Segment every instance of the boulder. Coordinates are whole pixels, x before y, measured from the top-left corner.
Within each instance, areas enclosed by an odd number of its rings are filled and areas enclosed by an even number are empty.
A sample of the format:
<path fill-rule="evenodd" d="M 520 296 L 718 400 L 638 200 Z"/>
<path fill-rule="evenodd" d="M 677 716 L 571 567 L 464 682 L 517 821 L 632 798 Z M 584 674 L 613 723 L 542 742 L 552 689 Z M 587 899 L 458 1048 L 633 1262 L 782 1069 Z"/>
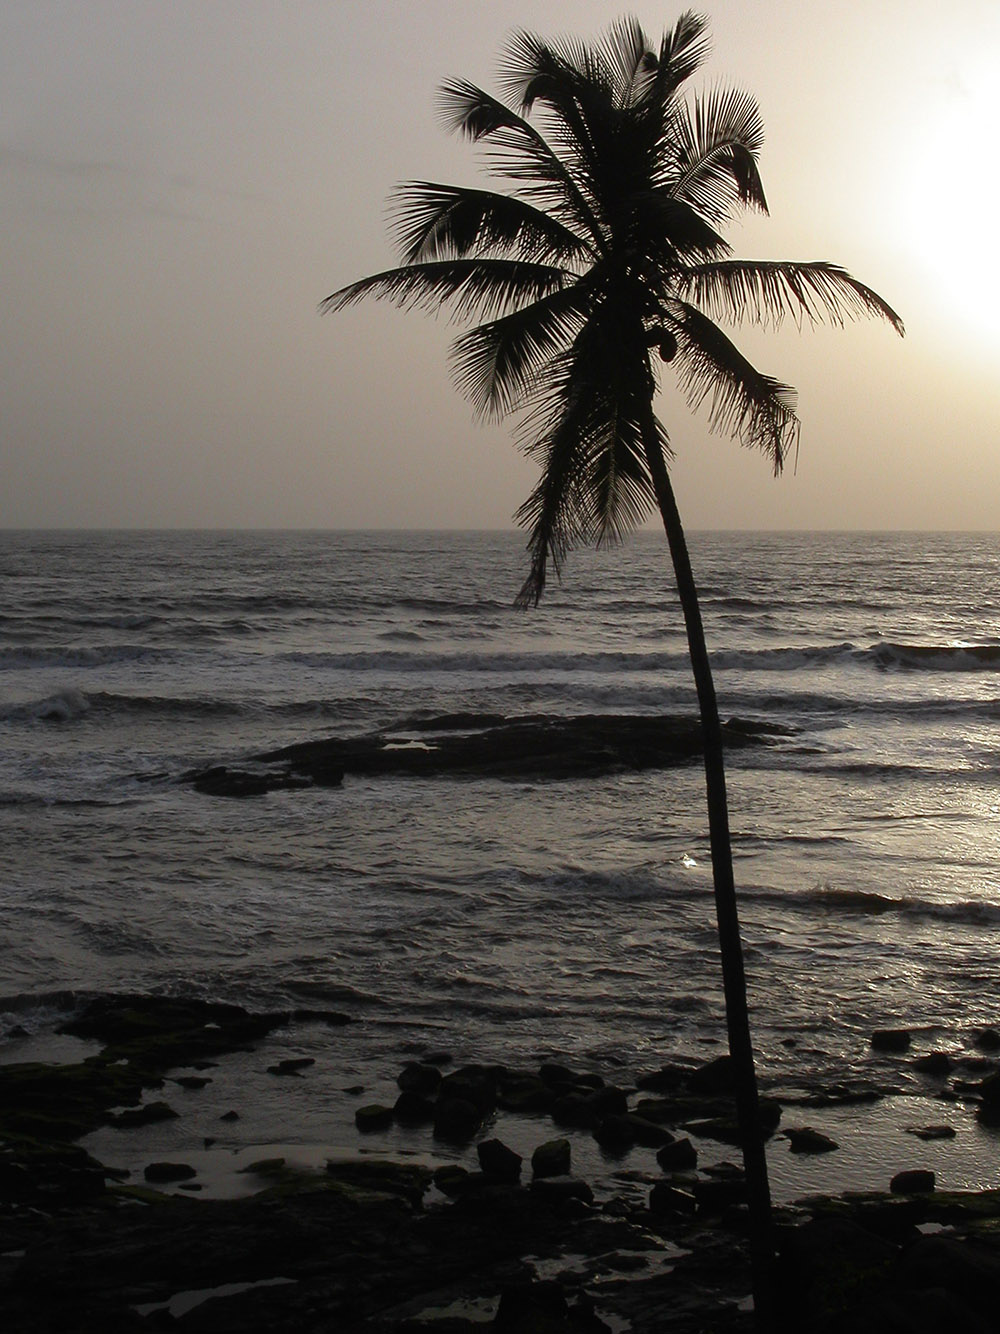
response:
<path fill-rule="evenodd" d="M 165 1161 L 158 1161 L 149 1164 L 145 1167 L 143 1175 L 146 1181 L 153 1183 L 168 1183 L 187 1180 L 197 1175 L 196 1169 L 188 1164 Z"/>
<path fill-rule="evenodd" d="M 791 1152 L 798 1154 L 821 1154 L 835 1151 L 840 1148 L 836 1141 L 811 1127 L 789 1128 L 784 1132 L 790 1143 Z"/>
<path fill-rule="evenodd" d="M 522 1157 L 499 1140 L 495 1138 L 477 1144 L 477 1154 L 482 1171 L 488 1178 L 506 1182 L 515 1182 L 519 1179 L 523 1162 Z"/>
<path fill-rule="evenodd" d="M 434 1121 L 436 1113 L 436 1104 L 428 1098 L 415 1091 L 404 1090 L 399 1095 L 394 1105 L 393 1110 L 395 1119 L 402 1124 L 415 1125 L 428 1124 Z"/>
<path fill-rule="evenodd" d="M 876 1029 L 872 1034 L 870 1041 L 871 1048 L 875 1051 L 890 1053 L 900 1053 L 909 1049 L 911 1042 L 911 1034 L 909 1030 L 900 1028 Z"/>
<path fill-rule="evenodd" d="M 569 1175 L 571 1163 L 571 1150 L 569 1141 L 563 1137 L 542 1144 L 534 1150 L 531 1160 L 533 1178 L 540 1179 L 557 1176 Z"/>
<path fill-rule="evenodd" d="M 894 1194 L 916 1194 L 933 1192 L 935 1188 L 935 1175 L 933 1171 L 922 1169 L 909 1169 L 898 1173 L 890 1180 L 890 1192 Z"/>
<path fill-rule="evenodd" d="M 434 1115 L 433 1132 L 436 1137 L 449 1142 L 460 1143 L 470 1140 L 482 1124 L 484 1113 L 475 1103 L 465 1098 L 454 1096 L 450 1096 L 437 1102 Z"/>
<path fill-rule="evenodd" d="M 363 1133 L 369 1133 L 383 1129 L 392 1124 L 393 1118 L 393 1108 L 380 1104 L 368 1104 L 355 1110 L 355 1122 L 357 1129 Z"/>
<path fill-rule="evenodd" d="M 694 1214 L 698 1206 L 693 1191 L 665 1182 L 653 1185 L 649 1198 L 649 1207 L 652 1214 L 661 1215 Z"/>
<path fill-rule="evenodd" d="M 397 1077 L 397 1084 L 402 1092 L 416 1094 L 426 1099 L 436 1097 L 442 1082 L 441 1072 L 435 1065 L 425 1062 L 410 1062 L 405 1066 Z"/>
<path fill-rule="evenodd" d="M 697 1161 L 697 1152 L 689 1138 L 684 1138 L 664 1145 L 657 1151 L 656 1158 L 657 1162 L 662 1169 L 669 1172 L 685 1170 L 695 1168 Z"/>

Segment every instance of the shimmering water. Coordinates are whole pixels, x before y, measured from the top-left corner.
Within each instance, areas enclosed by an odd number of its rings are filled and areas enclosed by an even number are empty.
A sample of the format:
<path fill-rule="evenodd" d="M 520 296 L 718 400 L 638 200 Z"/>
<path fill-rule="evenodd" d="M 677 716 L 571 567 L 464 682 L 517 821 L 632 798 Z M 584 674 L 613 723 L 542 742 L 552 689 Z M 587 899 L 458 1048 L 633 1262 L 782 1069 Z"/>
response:
<path fill-rule="evenodd" d="M 351 1068 L 389 1062 L 422 1041 L 491 1059 L 522 1060 L 541 1052 L 638 1070 L 722 1037 L 722 1014 L 709 879 L 702 775 L 697 767 L 561 781 L 380 778 L 238 802 L 201 796 L 174 781 L 187 768 L 301 740 L 375 730 L 404 737 L 414 717 L 460 710 L 476 714 L 685 712 L 695 701 L 663 538 L 645 533 L 621 550 L 579 553 L 535 613 L 511 606 L 526 568 L 520 535 L 432 533 L 0 534 L 0 1008 L 31 1029 L 75 995 L 120 988 L 194 992 L 258 1005 L 329 1004 L 353 1013 Z M 974 1027 L 999 1022 L 1000 538 L 990 535 L 698 534 L 691 541 L 723 714 L 781 722 L 794 730 L 778 747 L 730 757 L 730 794 L 756 1039 L 763 1083 L 783 1087 L 870 1073 L 869 1033 L 877 1026 L 910 1025 L 925 1047 L 966 1050 Z"/>

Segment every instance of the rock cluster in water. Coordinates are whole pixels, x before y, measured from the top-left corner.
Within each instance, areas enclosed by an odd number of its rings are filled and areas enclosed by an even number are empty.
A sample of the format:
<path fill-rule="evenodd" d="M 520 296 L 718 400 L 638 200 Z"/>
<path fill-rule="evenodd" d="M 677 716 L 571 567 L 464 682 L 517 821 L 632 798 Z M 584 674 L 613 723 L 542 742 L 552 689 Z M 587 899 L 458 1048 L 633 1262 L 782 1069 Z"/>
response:
<path fill-rule="evenodd" d="M 410 720 L 394 732 L 304 742 L 254 756 L 250 766 L 216 765 L 185 774 L 183 779 L 208 796 L 256 797 L 272 790 L 314 786 L 338 787 L 346 775 L 390 775 L 524 778 L 529 777 L 568 778 L 673 766 L 697 760 L 702 752 L 700 721 L 690 716 L 634 715 L 593 715 L 566 717 L 532 715 L 514 718 L 458 714 Z M 763 722 L 732 719 L 723 725 L 724 742 L 729 749 L 768 744 L 788 731 Z"/>
<path fill-rule="evenodd" d="M 136 1183 L 92 1160 L 72 1140 L 101 1122 L 131 1133 L 122 1113 L 154 1105 L 139 1099 L 163 1086 L 166 1073 L 255 1043 L 299 1018 L 336 1027 L 347 1018 L 333 1011 L 252 1015 L 239 1007 L 126 995 L 96 1001 L 65 1027 L 103 1043 L 100 1053 L 72 1066 L 0 1065 L 0 1327 L 85 1334 L 161 1328 L 251 1334 L 260 1331 L 480 1334 L 486 1329 L 536 1334 L 630 1330 L 637 1334 L 751 1330 L 742 1173 L 726 1163 L 699 1171 L 691 1136 L 729 1137 L 733 1123 L 729 1061 L 665 1065 L 625 1087 L 551 1061 L 529 1070 L 473 1063 L 453 1070 L 443 1054 L 410 1061 L 398 1073 L 395 1101 L 362 1105 L 376 1121 L 426 1126 L 429 1137 L 475 1145 L 476 1168 L 388 1162 L 364 1153 L 316 1172 L 291 1171 L 282 1158 L 263 1158 L 246 1168 L 262 1186 L 251 1198 L 227 1202 L 162 1194 L 155 1186 L 184 1191 L 195 1172 L 184 1162 L 153 1161 Z M 917 1166 L 893 1178 L 889 1193 L 812 1201 L 779 1213 L 781 1331 L 903 1330 L 925 1334 L 956 1326 L 972 1333 L 994 1329 L 1000 1266 L 1000 1191 L 951 1195 L 934 1190 L 933 1173 Z M 574 1174 L 573 1144 L 583 1132 L 625 1163 L 632 1146 L 653 1147 L 661 1176 L 620 1170 L 610 1195 Z M 1000 1078 L 989 1056 L 965 1095 L 986 1123 L 1000 1105 Z M 525 1158 L 503 1142 L 503 1114 L 538 1121 L 537 1143 Z M 289 1057 L 267 1067 L 276 1079 L 311 1078 L 311 1058 Z M 834 1152 L 814 1130 L 785 1130 L 794 1150 Z M 899 1041 L 881 1059 L 920 1061 Z M 766 1128 L 774 1132 L 781 1109 L 765 1100 Z"/>

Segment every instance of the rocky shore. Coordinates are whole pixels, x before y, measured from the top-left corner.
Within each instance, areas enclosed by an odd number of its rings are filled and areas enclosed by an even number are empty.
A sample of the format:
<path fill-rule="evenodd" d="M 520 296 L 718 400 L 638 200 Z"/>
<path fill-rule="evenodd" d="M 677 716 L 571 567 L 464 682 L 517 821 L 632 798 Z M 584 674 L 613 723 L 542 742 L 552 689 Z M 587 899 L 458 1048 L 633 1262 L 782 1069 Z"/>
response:
<path fill-rule="evenodd" d="M 171 1088 L 196 1097 L 226 1053 L 242 1052 L 299 1024 L 325 1025 L 333 1045 L 348 1017 L 332 1010 L 252 1014 L 239 1007 L 130 995 L 94 1000 L 63 1026 L 96 1049 L 78 1062 L 0 1064 L 0 1323 L 11 1331 L 748 1331 L 752 1328 L 742 1174 L 731 1163 L 702 1161 L 697 1145 L 734 1139 L 726 1058 L 639 1072 L 627 1085 L 551 1062 L 524 1069 L 486 1064 L 454 1066 L 446 1052 L 421 1052 L 395 1072 L 396 1096 L 373 1103 L 358 1089 L 354 1111 L 356 1151 L 305 1171 L 277 1154 L 244 1167 L 254 1192 L 233 1200 L 199 1197 L 198 1169 L 179 1159 L 149 1161 L 140 1174 L 97 1161 L 76 1142 L 95 1127 L 111 1127 L 124 1145 L 138 1127 L 178 1116 Z M 1000 1192 L 935 1191 L 933 1174 L 921 1165 L 918 1139 L 912 1168 L 879 1194 L 816 1198 L 778 1210 L 782 1327 L 838 1334 L 841 1331 L 994 1331 L 1000 1277 Z M 934 1077 L 944 1095 L 965 1100 L 983 1126 L 1000 1121 L 1000 1084 L 993 1057 L 983 1053 L 974 1079 L 935 1054 L 909 1052 L 909 1035 L 896 1029 L 872 1035 L 881 1060 L 912 1064 L 936 1056 Z M 802 1123 L 803 1107 L 762 1106 L 767 1133 L 785 1137 L 795 1153 L 835 1154 L 837 1144 Z M 427 1155 L 396 1161 L 365 1150 L 386 1121 L 415 1126 L 426 1139 Z M 595 1140 L 617 1166 L 608 1183 L 586 1181 L 576 1166 L 581 1137 Z M 532 1130 L 531 1153 L 519 1154 L 504 1141 L 508 1118 L 527 1118 Z M 277 1080 L 309 1078 L 311 1061 L 290 1055 L 267 1068 Z M 630 1154 L 637 1145 L 656 1152 L 654 1172 L 630 1168 Z M 465 1161 L 435 1162 L 434 1145 L 465 1145 Z"/>
<path fill-rule="evenodd" d="M 518 716 L 452 714 L 410 719 L 393 732 L 314 740 L 255 755 L 238 767 L 215 765 L 188 773 L 182 779 L 207 795 L 235 797 L 258 796 L 275 789 L 339 786 L 346 775 L 469 776 L 511 778 L 572 778 L 625 770 L 660 768 L 699 761 L 702 754 L 700 723 L 696 717 L 650 715 Z M 788 732 L 758 720 L 731 719 L 723 725 L 725 744 L 730 750 L 766 745 Z"/>

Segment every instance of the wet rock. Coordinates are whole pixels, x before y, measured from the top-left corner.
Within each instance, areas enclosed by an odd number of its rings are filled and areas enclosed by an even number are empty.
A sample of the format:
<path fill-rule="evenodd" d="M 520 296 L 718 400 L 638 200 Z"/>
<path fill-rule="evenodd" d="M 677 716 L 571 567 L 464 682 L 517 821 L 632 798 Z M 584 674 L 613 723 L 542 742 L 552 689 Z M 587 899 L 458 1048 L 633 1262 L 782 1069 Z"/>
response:
<path fill-rule="evenodd" d="M 369 1133 L 384 1129 L 393 1123 L 393 1108 L 380 1104 L 368 1104 L 355 1110 L 355 1122 L 357 1129 L 363 1133 Z"/>
<path fill-rule="evenodd" d="M 552 1108 L 557 1096 L 553 1088 L 534 1075 L 516 1075 L 503 1080 L 498 1088 L 497 1105 L 504 1110 L 523 1113 L 546 1112 Z"/>
<path fill-rule="evenodd" d="M 470 1174 L 467 1169 L 458 1164 L 446 1164 L 434 1170 L 433 1179 L 434 1185 L 444 1194 L 451 1198 L 456 1198 L 463 1193 L 467 1186 Z"/>
<path fill-rule="evenodd" d="M 696 1212 L 698 1205 L 693 1191 L 670 1183 L 663 1182 L 653 1185 L 649 1198 L 649 1208 L 654 1215 L 690 1215 Z"/>
<path fill-rule="evenodd" d="M 904 1127 L 905 1132 L 925 1141 L 934 1141 L 954 1138 L 957 1134 L 954 1128 L 946 1124 L 940 1124 L 921 1127 L 910 1126 Z"/>
<path fill-rule="evenodd" d="M 438 1088 L 438 1099 L 440 1103 L 456 1100 L 474 1104 L 481 1120 L 496 1108 L 497 1096 L 498 1073 L 495 1068 L 473 1065 L 467 1065 L 443 1077 Z"/>
<path fill-rule="evenodd" d="M 985 1027 L 977 1030 L 973 1036 L 973 1043 L 980 1051 L 995 1051 L 1000 1050 L 1000 1030 L 993 1027 Z"/>
<path fill-rule="evenodd" d="M 436 1102 L 433 1133 L 437 1138 L 454 1143 L 462 1143 L 472 1138 L 481 1126 L 485 1113 L 473 1102 L 461 1097 L 449 1097 Z"/>
<path fill-rule="evenodd" d="M 625 768 L 639 771 L 689 763 L 702 755 L 700 722 L 692 716 L 643 715 L 589 715 L 570 717 L 530 715 L 495 722 L 480 718 L 481 727 L 457 729 L 448 727 L 426 730 L 423 746 L 395 746 L 382 733 L 305 742 L 253 757 L 255 762 L 273 766 L 266 783 L 281 775 L 293 780 L 307 778 L 318 784 L 341 782 L 345 773 L 370 776 L 402 773 L 418 776 L 450 774 L 508 777 L 544 776 L 558 778 L 608 773 Z M 731 719 L 722 724 L 725 742 L 730 749 L 767 745 L 788 731 L 757 721 Z M 181 776 L 201 790 L 228 796 L 232 780 L 222 765 Z"/>
<path fill-rule="evenodd" d="M 537 1179 L 568 1175 L 571 1167 L 571 1149 L 569 1141 L 563 1137 L 543 1143 L 534 1150 L 531 1160 L 533 1177 Z"/>
<path fill-rule="evenodd" d="M 686 1083 L 689 1089 L 694 1092 L 712 1095 L 733 1093 L 735 1089 L 735 1077 L 731 1057 L 725 1054 L 689 1072 Z"/>
<path fill-rule="evenodd" d="M 587 1181 L 567 1175 L 534 1177 L 531 1186 L 532 1197 L 547 1204 L 564 1205 L 568 1202 L 577 1202 L 592 1207 L 594 1200 L 593 1192 Z"/>
<path fill-rule="evenodd" d="M 656 1148 L 670 1143 L 674 1138 L 670 1131 L 635 1114 L 627 1113 L 623 1115 L 612 1115 L 604 1118 L 594 1130 L 594 1137 L 601 1146 L 613 1150 L 626 1150 L 636 1145 Z"/>
<path fill-rule="evenodd" d="M 689 1138 L 683 1138 L 670 1143 L 666 1144 L 657 1151 L 656 1158 L 658 1164 L 665 1171 L 671 1172 L 687 1170 L 695 1167 L 697 1162 L 697 1152 Z"/>
<path fill-rule="evenodd" d="M 890 1193 L 895 1194 L 909 1195 L 933 1192 L 935 1188 L 935 1175 L 933 1171 L 922 1169 L 909 1169 L 896 1174 L 890 1181 Z"/>
<path fill-rule="evenodd" d="M 519 1179 L 523 1161 L 521 1156 L 512 1150 L 498 1139 L 493 1139 L 480 1142 L 477 1146 L 477 1154 L 482 1171 L 488 1178 L 508 1182 L 515 1182 Z"/>
<path fill-rule="evenodd" d="M 304 1069 L 311 1067 L 315 1064 L 315 1058 L 307 1057 L 287 1058 L 267 1067 L 267 1072 L 273 1075 L 281 1077 L 299 1077 Z"/>
<path fill-rule="evenodd" d="M 425 1062 L 410 1062 L 405 1066 L 397 1077 L 397 1085 L 404 1093 L 412 1093 L 429 1100 L 436 1096 L 442 1082 L 442 1074 L 435 1065 Z"/>
<path fill-rule="evenodd" d="M 947 1077 L 954 1068 L 954 1063 L 951 1057 L 945 1052 L 934 1052 L 917 1057 L 913 1061 L 913 1067 L 922 1073 L 935 1077 Z"/>
<path fill-rule="evenodd" d="M 145 1168 L 143 1174 L 145 1180 L 151 1183 L 167 1183 L 183 1181 L 195 1177 L 197 1173 L 196 1169 L 187 1164 L 167 1161 L 159 1161 L 148 1164 Z"/>
<path fill-rule="evenodd" d="M 889 1053 L 897 1053 L 904 1052 L 909 1049 L 911 1042 L 911 1034 L 909 1030 L 900 1028 L 874 1030 L 870 1040 L 871 1049 L 875 1051 Z"/>
<path fill-rule="evenodd" d="M 428 1124 L 434 1121 L 436 1113 L 436 1104 L 428 1098 L 415 1091 L 403 1090 L 395 1102 L 393 1109 L 395 1119 L 402 1124 L 413 1125 Z"/>
<path fill-rule="evenodd" d="M 219 1117 L 220 1120 L 226 1122 L 234 1122 L 240 1119 L 239 1113 L 236 1110 L 230 1109 Z"/>
<path fill-rule="evenodd" d="M 676 1120 L 676 1105 L 671 1099 L 641 1099 L 636 1103 L 635 1114 L 651 1122 L 661 1125 L 673 1125 Z"/>
<path fill-rule="evenodd" d="M 313 785 L 310 778 L 286 773 L 263 773 L 232 769 L 225 766 L 213 766 L 207 769 L 185 776 L 199 793 L 230 798 L 244 798 L 261 796 L 273 790 L 300 788 Z M 343 782 L 343 772 L 340 771 L 338 783 Z M 325 785 L 331 785 L 329 774 Z"/>
<path fill-rule="evenodd" d="M 836 1141 L 810 1127 L 806 1126 L 795 1128 L 788 1127 L 784 1133 L 790 1143 L 791 1152 L 798 1154 L 822 1154 L 838 1150 L 839 1146 Z"/>
<path fill-rule="evenodd" d="M 179 1118 L 179 1114 L 164 1101 L 154 1101 L 134 1109 L 126 1109 L 108 1117 L 109 1124 L 122 1128 L 133 1128 Z"/>
<path fill-rule="evenodd" d="M 196 1091 L 203 1088 L 212 1082 L 210 1078 L 203 1076 L 188 1075 L 186 1076 L 178 1076 L 174 1078 L 173 1082 L 185 1089 L 191 1091 Z"/>
<path fill-rule="evenodd" d="M 642 1090 L 657 1093 L 673 1093 L 680 1089 L 691 1072 L 689 1067 L 685 1067 L 677 1064 L 666 1064 L 656 1071 L 646 1073 L 640 1076 L 636 1082 L 637 1087 Z"/>

